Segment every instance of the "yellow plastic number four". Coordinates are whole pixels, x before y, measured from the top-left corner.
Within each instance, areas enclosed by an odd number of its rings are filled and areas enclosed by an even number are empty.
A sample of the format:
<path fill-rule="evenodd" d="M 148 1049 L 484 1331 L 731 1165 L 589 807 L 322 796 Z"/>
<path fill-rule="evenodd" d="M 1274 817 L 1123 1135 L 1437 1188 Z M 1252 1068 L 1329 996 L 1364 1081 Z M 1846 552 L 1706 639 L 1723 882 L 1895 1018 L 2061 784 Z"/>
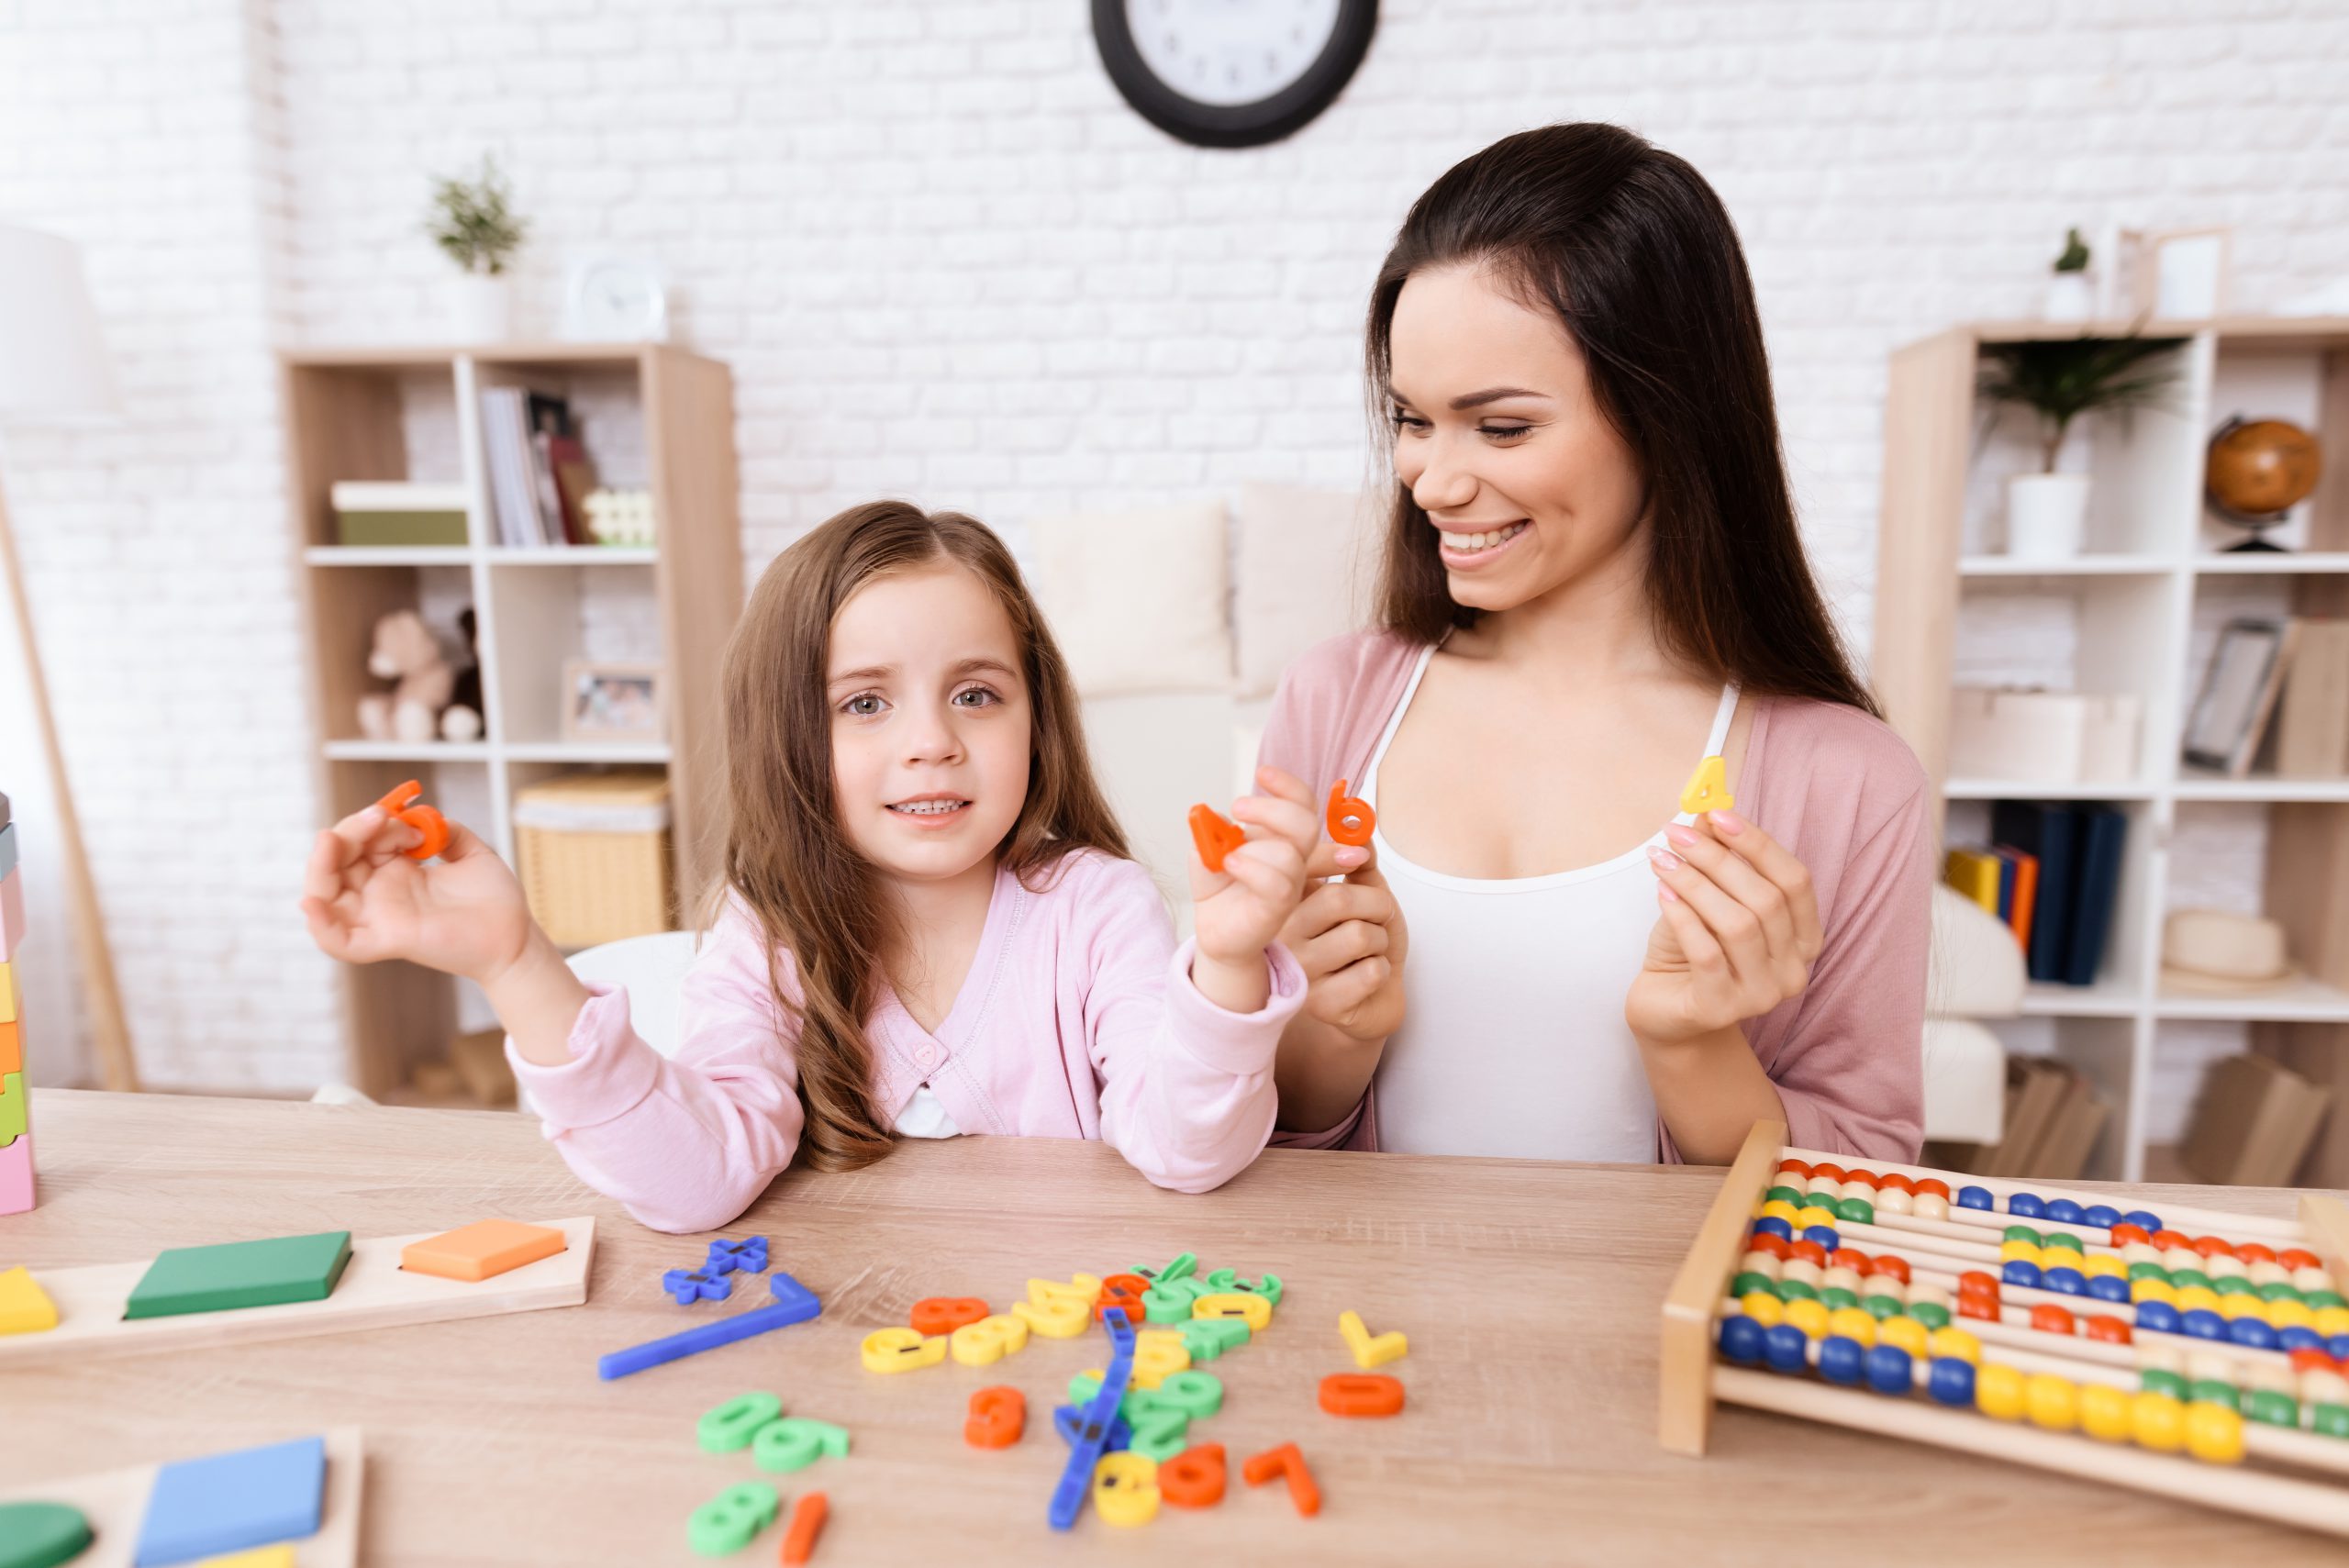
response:
<path fill-rule="evenodd" d="M 1724 759 L 1719 754 L 1704 758 L 1682 792 L 1679 803 L 1680 810 L 1694 817 L 1711 811 L 1733 809 L 1734 800 L 1727 786 Z"/>

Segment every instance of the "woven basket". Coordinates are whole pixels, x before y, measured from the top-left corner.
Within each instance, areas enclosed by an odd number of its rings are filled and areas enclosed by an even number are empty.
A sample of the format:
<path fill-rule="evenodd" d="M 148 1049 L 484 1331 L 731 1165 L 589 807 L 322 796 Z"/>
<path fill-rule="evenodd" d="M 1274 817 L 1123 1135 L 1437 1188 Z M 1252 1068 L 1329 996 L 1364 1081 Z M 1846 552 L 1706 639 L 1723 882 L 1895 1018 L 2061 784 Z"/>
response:
<path fill-rule="evenodd" d="M 558 947 L 580 948 L 673 928 L 668 777 L 660 770 L 619 770 L 607 773 L 566 774 L 526 788 L 517 794 L 514 817 L 522 884 L 533 916 Z"/>

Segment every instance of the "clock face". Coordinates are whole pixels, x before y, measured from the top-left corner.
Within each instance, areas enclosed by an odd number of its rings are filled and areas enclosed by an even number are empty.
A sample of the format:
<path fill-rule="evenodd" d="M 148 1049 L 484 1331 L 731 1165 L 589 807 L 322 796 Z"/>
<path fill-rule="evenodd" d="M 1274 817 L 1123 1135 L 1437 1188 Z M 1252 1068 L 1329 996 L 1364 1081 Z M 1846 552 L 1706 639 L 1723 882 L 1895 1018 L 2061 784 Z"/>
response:
<path fill-rule="evenodd" d="M 668 336 L 665 290 L 659 272 L 648 263 L 624 257 L 596 255 L 576 264 L 571 274 L 564 312 L 563 335 L 570 339 L 593 341 L 661 340 Z"/>
<path fill-rule="evenodd" d="M 1197 103 L 1226 107 L 1267 99 L 1298 83 L 1330 43 L 1340 11 L 1336 0 L 1124 0 L 1128 26 L 1143 64 L 1161 83 Z"/>
<path fill-rule="evenodd" d="M 1376 0 L 1093 0 L 1094 29 L 1105 68 L 1129 103 L 1160 128 L 1199 146 L 1242 147 L 1276 140 L 1300 128 L 1336 98 L 1365 54 L 1375 24 Z"/>

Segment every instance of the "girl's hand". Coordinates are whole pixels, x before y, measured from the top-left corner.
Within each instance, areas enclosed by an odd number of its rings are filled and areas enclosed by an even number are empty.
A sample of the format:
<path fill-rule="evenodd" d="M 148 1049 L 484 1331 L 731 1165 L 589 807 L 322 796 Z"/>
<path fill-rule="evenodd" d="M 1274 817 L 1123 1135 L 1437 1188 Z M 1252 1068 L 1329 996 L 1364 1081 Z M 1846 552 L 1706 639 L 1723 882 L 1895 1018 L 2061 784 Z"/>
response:
<path fill-rule="evenodd" d="M 1227 854 L 1221 873 L 1209 873 L 1194 851 L 1190 873 L 1195 912 L 1194 979 L 1219 1003 L 1229 985 L 1211 985 L 1206 971 L 1213 965 L 1233 981 L 1243 973 L 1253 974 L 1254 1003 L 1233 1010 L 1254 1011 L 1262 1006 L 1270 984 L 1263 951 L 1277 939 L 1304 891 L 1307 859 L 1320 831 L 1320 819 L 1306 784 L 1277 769 L 1259 768 L 1256 781 L 1267 793 L 1236 800 L 1230 817 L 1251 830 L 1248 840 Z"/>
<path fill-rule="evenodd" d="M 423 840 L 415 828 L 388 816 L 380 805 L 368 806 L 319 834 L 306 870 L 301 906 L 314 941 L 328 956 L 360 964 L 400 958 L 485 983 L 507 970 L 524 951 L 535 929 L 518 880 L 497 855 L 465 828 L 451 822 L 450 840 L 438 863 L 415 862 L 405 852 Z"/>
<path fill-rule="evenodd" d="M 1808 868 L 1760 829 L 1730 811 L 1716 811 L 1700 819 L 1700 828 L 1673 824 L 1664 829 L 1672 850 L 1651 850 L 1662 914 L 1651 934 L 1645 962 L 1625 1001 L 1625 1018 L 1637 1038 L 1656 1043 L 1687 1040 L 1761 1016 L 1803 990 L 1823 943 L 1817 905 Z"/>
<path fill-rule="evenodd" d="M 1408 936 L 1399 906 L 1375 863 L 1375 846 L 1356 848 L 1324 840 L 1315 845 L 1306 868 L 1310 878 L 1339 878 L 1312 885 L 1284 926 L 1279 939 L 1297 959 L 1309 981 L 1305 1013 L 1364 1044 L 1382 1041 L 1398 1027 L 1405 1012 L 1402 977 Z"/>

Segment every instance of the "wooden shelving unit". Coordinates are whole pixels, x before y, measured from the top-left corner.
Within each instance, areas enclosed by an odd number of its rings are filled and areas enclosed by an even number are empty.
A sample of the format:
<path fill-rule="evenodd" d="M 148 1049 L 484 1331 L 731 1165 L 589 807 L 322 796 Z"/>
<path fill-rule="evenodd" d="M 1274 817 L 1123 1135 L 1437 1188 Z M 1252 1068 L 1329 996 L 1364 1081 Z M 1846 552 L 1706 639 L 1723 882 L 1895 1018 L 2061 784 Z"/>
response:
<path fill-rule="evenodd" d="M 606 764 L 663 765 L 671 776 L 674 886 L 687 909 L 719 870 L 722 792 L 718 673 L 743 599 L 730 373 L 723 364 L 667 345 L 559 344 L 462 348 L 299 349 L 281 354 L 296 571 L 303 586 L 319 734 L 319 797 L 334 816 L 354 809 L 409 776 L 421 778 L 429 798 L 514 858 L 511 803 L 519 789 L 563 771 Z M 479 393 L 491 385 L 519 385 L 566 397 L 584 417 L 585 441 L 606 484 L 650 488 L 658 523 L 654 548 L 500 548 L 483 455 Z M 476 610 L 486 730 L 477 742 L 416 745 L 362 740 L 355 720 L 358 696 L 379 686 L 364 669 L 374 622 L 390 609 L 418 608 L 445 635 L 464 606 Z M 351 1081 L 373 1095 L 403 1096 L 413 1063 L 440 1058 L 457 1029 L 482 1022 L 479 998 L 460 998 L 460 982 L 410 964 L 385 963 L 344 971 Z M 659 743 L 583 744 L 561 739 L 560 671 L 566 657 L 658 658 L 668 678 L 667 734 Z M 467 543 L 410 549 L 342 547 L 336 543 L 329 489 L 339 480 L 462 482 L 470 498 Z M 600 646 L 617 628 L 654 647 Z"/>
<path fill-rule="evenodd" d="M 1995 323 L 1951 329 L 1897 350 L 1889 373 L 1872 673 L 1889 717 L 1940 785 L 1953 839 L 1980 839 L 1989 799 L 2074 798 L 2114 803 L 2131 817 L 2115 918 L 2102 972 L 2090 987 L 2033 984 L 2022 1011 L 2053 1031 L 2053 1050 L 2085 1071 L 2114 1109 L 2089 1174 L 2139 1181 L 2167 1154 L 2149 1138 L 2156 1045 L 2164 1029 L 2241 1022 L 2254 1049 L 2278 1057 L 2339 1096 L 2301 1179 L 2311 1185 L 2349 1186 L 2349 778 L 2226 778 L 2188 768 L 2179 759 L 2181 731 L 2201 682 L 2210 627 L 2232 612 L 2349 616 L 2349 318 L 2227 318 L 2141 326 L 2141 336 L 2180 339 L 2178 391 L 2167 407 L 2090 423 L 2092 495 L 2086 552 L 2057 563 L 2019 562 L 1993 552 L 2002 479 L 2032 463 L 2021 442 L 1985 441 L 1974 389 L 1981 343 L 2129 333 L 2130 324 Z M 2003 594 L 2068 602 L 2069 662 L 2034 675 L 2051 686 L 2137 695 L 2144 711 L 2138 775 L 2127 784 L 2067 787 L 1945 776 L 1955 650 L 1965 617 Z M 2199 814 L 2264 811 L 2266 851 L 2255 874 L 2308 978 L 2275 991 L 2236 996 L 2172 994 L 2159 981 L 2163 915 L 2184 898 L 2172 841 Z M 2328 466 L 2323 485 L 2274 538 L 2292 553 L 2225 553 L 2239 535 L 2207 517 L 2202 502 L 2203 452 L 2210 432 L 2232 414 L 2286 417 L 2319 433 Z"/>

